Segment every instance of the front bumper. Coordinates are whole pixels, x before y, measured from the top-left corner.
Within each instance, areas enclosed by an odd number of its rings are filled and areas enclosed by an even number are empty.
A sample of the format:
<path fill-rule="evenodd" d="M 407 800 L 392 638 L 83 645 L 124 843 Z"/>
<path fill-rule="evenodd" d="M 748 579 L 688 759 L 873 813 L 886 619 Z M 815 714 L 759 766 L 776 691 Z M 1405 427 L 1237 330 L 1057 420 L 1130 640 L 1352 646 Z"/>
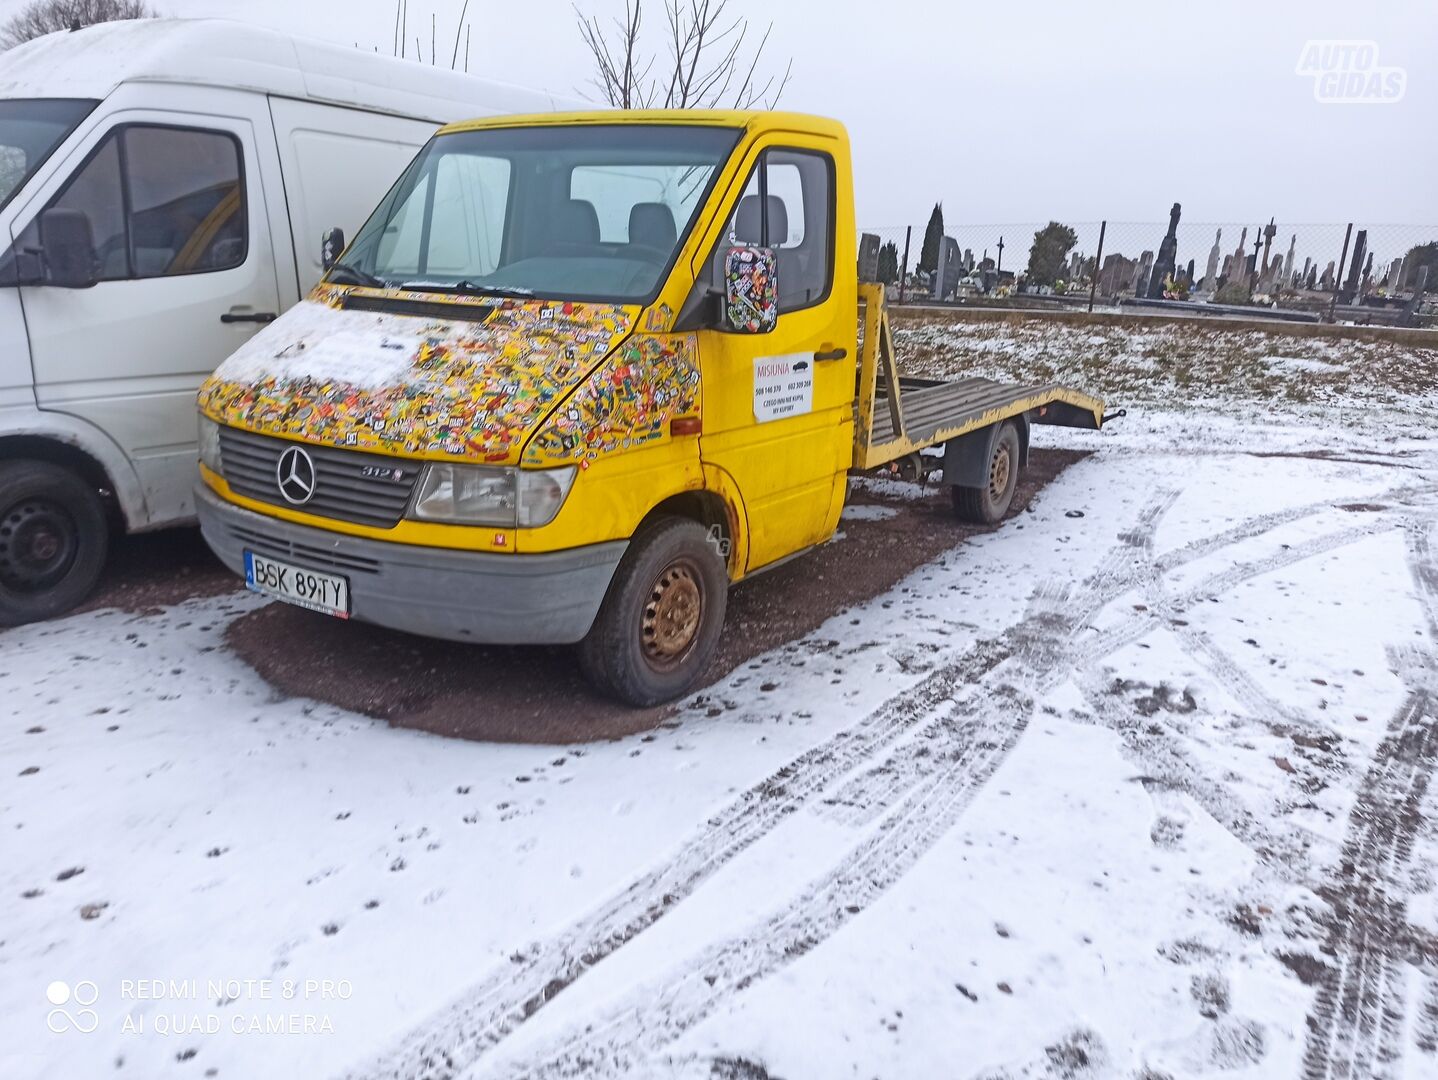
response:
<path fill-rule="evenodd" d="M 619 540 L 556 552 L 526 555 L 460 551 L 371 540 L 273 519 L 225 502 L 203 483 L 196 487 L 196 506 L 204 539 L 226 566 L 243 576 L 245 549 L 311 569 L 348 577 L 352 618 L 425 636 L 489 644 L 567 644 L 579 641 L 589 631 L 628 541 Z"/>

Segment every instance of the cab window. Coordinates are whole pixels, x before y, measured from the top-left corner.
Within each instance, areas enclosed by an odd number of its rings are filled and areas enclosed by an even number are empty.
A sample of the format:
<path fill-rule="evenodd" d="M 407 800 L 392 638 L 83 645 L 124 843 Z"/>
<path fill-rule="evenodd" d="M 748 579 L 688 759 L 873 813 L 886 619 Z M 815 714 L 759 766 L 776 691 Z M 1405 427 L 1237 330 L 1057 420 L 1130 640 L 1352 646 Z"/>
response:
<path fill-rule="evenodd" d="M 834 256 L 833 160 L 823 153 L 775 148 L 764 151 L 748 181 L 716 249 L 708 271 L 710 285 L 722 287 L 724 254 L 728 247 L 736 245 L 766 246 L 776 250 L 779 314 L 812 306 L 827 298 L 832 280 Z M 761 199 L 762 188 L 768 199 Z"/>
<path fill-rule="evenodd" d="M 563 124 L 554 126 L 478 128 L 441 133 L 422 151 L 350 245 L 338 281 L 357 274 L 364 281 L 470 294 L 513 294 L 625 303 L 647 303 L 659 292 L 719 171 L 738 138 L 736 130 L 699 124 Z"/>
<path fill-rule="evenodd" d="M 129 124 L 111 132 L 50 205 L 83 211 L 90 221 L 101 281 L 169 276 L 225 270 L 241 265 L 245 261 L 248 233 L 240 149 L 234 136 L 215 131 Z M 23 233 L 17 246 L 22 249 L 39 247 L 38 218 Z"/>
<path fill-rule="evenodd" d="M 674 244 L 680 224 L 688 222 L 706 186 L 711 170 L 690 165 L 585 165 L 576 167 L 571 173 L 569 196 L 571 200 L 580 200 L 594 207 L 601 243 L 642 245 L 668 253 Z"/>

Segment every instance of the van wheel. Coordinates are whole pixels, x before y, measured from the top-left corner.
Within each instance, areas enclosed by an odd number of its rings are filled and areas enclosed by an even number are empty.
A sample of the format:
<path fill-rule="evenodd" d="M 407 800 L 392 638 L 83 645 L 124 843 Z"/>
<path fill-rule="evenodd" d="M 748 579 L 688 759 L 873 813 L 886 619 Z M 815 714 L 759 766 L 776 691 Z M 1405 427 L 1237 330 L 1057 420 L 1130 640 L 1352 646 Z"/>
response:
<path fill-rule="evenodd" d="M 636 537 L 621 561 L 592 629 L 579 646 L 580 667 L 596 690 L 633 706 L 648 706 L 676 699 L 694 686 L 712 660 L 721 634 L 727 602 L 728 579 L 724 559 L 707 540 L 706 528 L 692 520 L 672 517 L 662 519 Z"/>
<path fill-rule="evenodd" d="M 1002 520 L 1011 506 L 1020 467 L 1020 445 L 1017 427 L 1011 422 L 1004 422 L 994 438 L 987 470 L 987 484 L 977 488 L 954 486 L 950 490 L 954 511 L 961 520 L 978 524 L 994 524 Z"/>
<path fill-rule="evenodd" d="M 20 460 L 0 462 L 0 626 L 15 626 L 60 615 L 74 608 L 90 594 L 103 571 L 108 545 L 108 524 L 98 493 L 70 470 L 45 462 Z"/>

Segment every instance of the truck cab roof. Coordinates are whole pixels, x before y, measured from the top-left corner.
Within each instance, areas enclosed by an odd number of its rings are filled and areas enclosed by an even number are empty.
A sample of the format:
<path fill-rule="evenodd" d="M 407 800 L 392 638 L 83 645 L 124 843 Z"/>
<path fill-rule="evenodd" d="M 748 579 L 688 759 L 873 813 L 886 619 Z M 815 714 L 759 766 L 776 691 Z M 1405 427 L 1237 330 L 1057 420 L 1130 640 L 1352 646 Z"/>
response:
<path fill-rule="evenodd" d="M 843 138 L 846 130 L 839 121 L 815 115 L 792 112 L 759 110 L 648 109 L 590 109 L 584 110 L 503 115 L 457 121 L 446 126 L 441 133 L 493 128 L 588 124 L 674 124 L 725 127 L 755 131 L 789 131 Z"/>

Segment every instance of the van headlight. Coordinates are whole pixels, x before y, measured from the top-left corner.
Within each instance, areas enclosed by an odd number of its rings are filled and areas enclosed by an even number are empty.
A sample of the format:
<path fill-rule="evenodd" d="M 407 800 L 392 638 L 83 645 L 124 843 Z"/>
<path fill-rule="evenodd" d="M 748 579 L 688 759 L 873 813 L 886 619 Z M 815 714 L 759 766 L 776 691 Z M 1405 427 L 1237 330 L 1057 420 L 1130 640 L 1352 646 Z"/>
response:
<path fill-rule="evenodd" d="M 220 436 L 220 425 L 207 417 L 200 415 L 198 423 L 198 442 L 200 462 L 213 473 L 223 476 Z"/>
<path fill-rule="evenodd" d="M 410 515 L 416 519 L 442 522 L 510 527 L 540 527 L 553 520 L 567 497 L 576 473 L 574 466 L 541 470 L 433 463 L 426 466 Z"/>

